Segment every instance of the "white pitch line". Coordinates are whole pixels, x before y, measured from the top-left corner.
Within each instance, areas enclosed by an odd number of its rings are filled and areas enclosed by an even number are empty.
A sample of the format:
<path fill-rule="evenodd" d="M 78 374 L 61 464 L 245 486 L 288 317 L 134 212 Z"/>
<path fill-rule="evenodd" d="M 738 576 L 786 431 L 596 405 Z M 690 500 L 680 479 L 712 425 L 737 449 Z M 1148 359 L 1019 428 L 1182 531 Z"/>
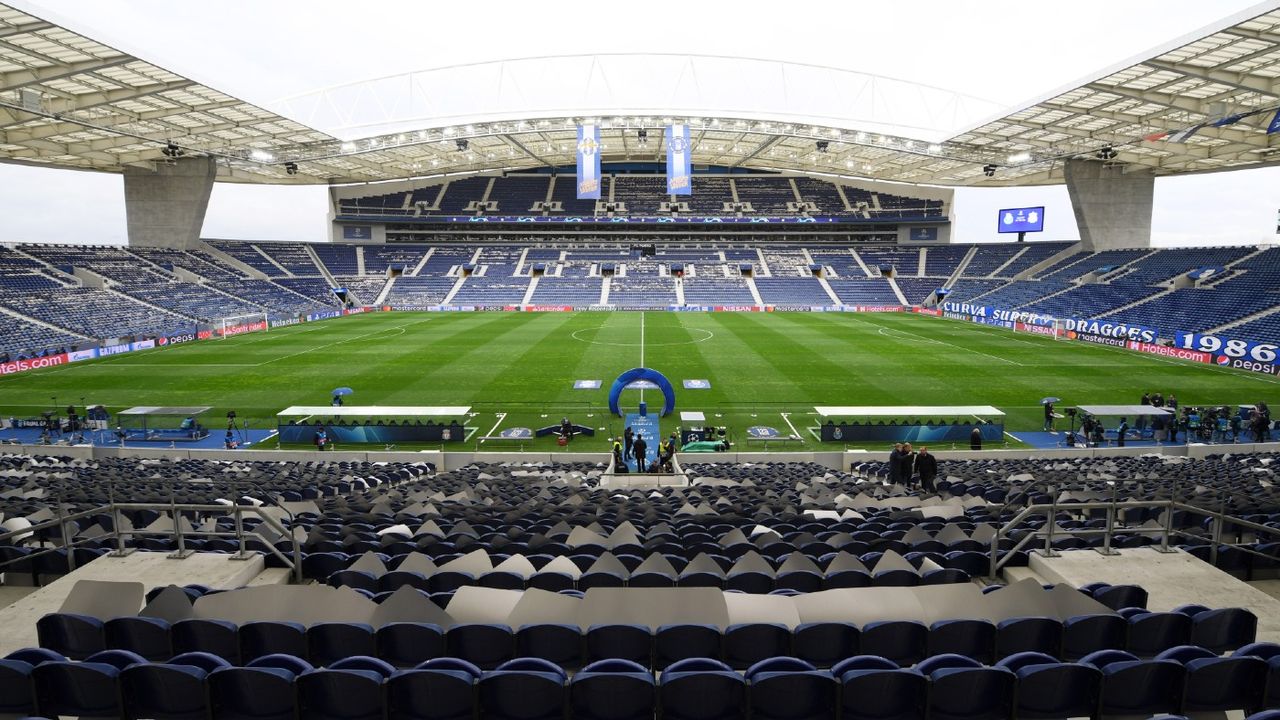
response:
<path fill-rule="evenodd" d="M 800 435 L 794 426 L 791 422 L 789 418 L 789 413 L 785 412 L 779 413 L 791 430 L 793 437 L 800 438 Z"/>
<path fill-rule="evenodd" d="M 642 310 L 641 314 L 640 329 L 640 360 L 639 367 L 645 367 L 644 353 L 645 349 L 644 345 L 645 341 L 645 314 Z M 640 388 L 640 403 L 644 403 L 644 389 Z"/>
<path fill-rule="evenodd" d="M 369 333 L 340 340 L 323 345 L 309 348 L 298 352 L 264 361 L 256 365 L 261 366 L 309 353 L 336 345 L 362 339 L 387 332 L 391 330 L 400 330 L 402 335 L 404 332 L 404 328 L 423 323 L 428 322 L 433 318 L 429 318 L 389 328 L 383 328 Z"/>
<path fill-rule="evenodd" d="M 885 335 L 885 331 L 911 336 L 927 343 L 946 345 L 962 351 L 980 355 L 1002 362 L 1022 367 L 1026 367 L 1024 364 L 1004 358 L 968 348 L 945 341 L 920 335 L 903 330 L 877 325 L 879 324 L 867 322 L 869 324 L 879 328 L 879 334 Z M 857 320 L 861 323 L 866 321 Z"/>
<path fill-rule="evenodd" d="M 497 420 L 490 430 L 488 431 L 484 437 L 492 437 L 494 432 L 505 420 L 507 413 L 503 412 L 499 413 L 496 413 Z"/>

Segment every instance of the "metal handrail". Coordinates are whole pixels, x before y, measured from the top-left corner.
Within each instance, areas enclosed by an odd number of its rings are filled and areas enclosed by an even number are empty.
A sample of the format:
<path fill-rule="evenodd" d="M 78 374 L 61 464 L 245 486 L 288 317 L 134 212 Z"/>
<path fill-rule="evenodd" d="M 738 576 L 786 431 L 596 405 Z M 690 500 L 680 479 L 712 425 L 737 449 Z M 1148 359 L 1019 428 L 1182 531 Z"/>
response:
<path fill-rule="evenodd" d="M 1052 540 L 1055 535 L 1080 536 L 1104 534 L 1104 554 L 1111 554 L 1111 541 L 1118 532 L 1114 521 L 1117 510 L 1136 508 L 1163 508 L 1166 512 L 1164 525 L 1159 530 L 1161 537 L 1161 550 L 1168 551 L 1170 538 L 1175 535 L 1203 539 L 1205 538 L 1172 527 L 1173 512 L 1180 510 L 1214 520 L 1210 562 L 1216 564 L 1218 549 L 1222 544 L 1222 529 L 1228 523 L 1259 533 L 1280 535 L 1279 529 L 1227 514 L 1223 500 L 1216 511 L 1174 499 L 1160 500 L 1116 500 L 1113 486 L 1113 500 L 1073 503 L 1068 506 L 1072 511 L 1102 509 L 1107 510 L 1107 524 L 1106 528 L 1056 529 L 1058 510 L 1063 507 L 1055 499 L 1052 503 L 1027 505 L 1016 515 L 996 530 L 990 542 L 988 581 L 995 582 L 1000 569 L 1032 540 L 1041 537 L 1045 538 L 1045 554 L 1052 557 Z M 1049 510 L 1049 518 L 1044 527 L 1030 532 L 1016 543 L 1004 556 L 1000 557 L 1000 542 L 1023 523 L 1029 516 Z M 1230 547 L 1268 559 L 1280 560 L 1280 555 L 1269 555 L 1241 544 L 1227 543 Z M 1126 533 L 1136 531 L 1147 534 L 1155 531 L 1124 527 Z"/>
<path fill-rule="evenodd" d="M 190 554 L 185 548 L 185 536 L 210 537 L 235 537 L 239 544 L 239 551 L 233 558 L 244 559 L 250 556 L 246 549 L 246 540 L 250 537 L 256 538 L 291 570 L 296 582 L 302 582 L 301 546 L 295 534 L 264 509 L 274 508 L 286 513 L 291 526 L 296 518 L 288 509 L 277 506 L 158 503 L 112 503 L 63 515 L 59 506 L 59 517 L 16 530 L 0 533 L 0 545 L 11 544 L 18 539 L 34 535 L 43 530 L 58 527 L 61 539 L 60 545 L 34 551 L 25 555 L 0 562 L 0 568 L 91 541 L 68 538 L 67 523 L 86 517 L 109 514 L 113 517 L 113 528 L 105 537 L 116 540 L 116 555 L 127 555 L 133 550 L 124 546 L 126 536 L 155 534 L 137 528 L 126 531 L 121 530 L 121 512 L 132 510 L 151 510 L 171 513 L 174 535 L 178 549 L 171 557 L 183 558 Z M 232 531 L 184 531 L 182 527 L 182 513 L 193 513 L 233 515 L 236 528 Z M 246 511 L 258 516 L 263 523 L 283 536 L 289 537 L 292 545 L 292 557 L 287 556 L 257 530 L 244 531 L 243 516 Z M 75 570 L 74 552 L 67 554 L 69 570 Z"/>

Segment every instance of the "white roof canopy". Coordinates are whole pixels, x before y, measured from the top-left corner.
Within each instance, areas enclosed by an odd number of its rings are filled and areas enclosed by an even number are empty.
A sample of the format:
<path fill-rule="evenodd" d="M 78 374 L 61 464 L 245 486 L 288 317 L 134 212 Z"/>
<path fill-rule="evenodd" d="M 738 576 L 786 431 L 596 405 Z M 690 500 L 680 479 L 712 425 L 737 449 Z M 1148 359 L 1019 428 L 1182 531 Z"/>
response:
<path fill-rule="evenodd" d="M 321 405 L 323 406 L 292 406 L 278 413 L 277 416 L 305 416 L 320 415 L 334 417 L 392 417 L 435 416 L 454 417 L 466 415 L 472 410 L 470 406 L 339 406 Z"/>
<path fill-rule="evenodd" d="M 1003 417 L 1005 413 L 991 406 L 816 406 L 815 410 L 821 417 L 909 417 L 932 416 L 982 416 Z"/>

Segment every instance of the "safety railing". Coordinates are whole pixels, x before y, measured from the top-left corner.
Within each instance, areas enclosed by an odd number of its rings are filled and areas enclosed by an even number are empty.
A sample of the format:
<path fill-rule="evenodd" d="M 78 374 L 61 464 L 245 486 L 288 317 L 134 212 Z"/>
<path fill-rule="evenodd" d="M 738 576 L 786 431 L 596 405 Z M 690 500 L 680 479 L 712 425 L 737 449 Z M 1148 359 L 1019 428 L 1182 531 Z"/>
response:
<path fill-rule="evenodd" d="M 1236 494 L 1225 491 L 1215 492 L 1217 510 L 1180 500 L 1175 488 L 1171 498 L 1156 500 L 1119 500 L 1119 487 L 1112 481 L 1110 500 L 1060 503 L 1053 486 L 1046 483 L 1036 483 L 1020 490 L 1018 494 L 1025 499 L 1038 487 L 1042 487 L 1053 497 L 1051 502 L 1026 505 L 1013 517 L 997 528 L 990 541 L 988 581 L 995 582 L 1000 572 L 1017 554 L 1037 540 L 1043 540 L 1042 556 L 1053 557 L 1057 555 L 1054 545 L 1055 538 L 1103 536 L 1103 544 L 1094 551 L 1106 556 L 1117 554 L 1112 545 L 1116 535 L 1150 535 L 1159 532 L 1159 544 L 1154 549 L 1160 552 L 1176 552 L 1170 545 L 1173 539 L 1182 537 L 1211 542 L 1209 563 L 1216 566 L 1220 548 L 1227 547 L 1275 562 L 1280 563 L 1280 555 L 1263 552 L 1245 542 L 1224 542 L 1224 532 L 1229 527 L 1253 532 L 1256 537 L 1280 537 L 1280 530 L 1227 513 L 1227 499 Z M 1146 508 L 1163 510 L 1163 522 L 1159 529 L 1117 524 L 1117 514 L 1125 510 Z M 1094 510 L 1105 510 L 1105 525 L 1100 528 L 1058 528 L 1058 513 L 1079 513 Z M 1179 511 L 1211 520 L 1209 538 L 1173 526 L 1175 513 Z M 1047 513 L 1046 521 L 1040 528 L 1029 531 L 1010 548 L 1001 549 L 1001 543 L 1015 531 L 1023 529 L 1023 525 L 1029 518 L 1042 513 Z M 997 516 L 1002 516 L 1014 501 L 1010 500 L 1003 505 Z"/>
<path fill-rule="evenodd" d="M 125 544 L 134 536 L 172 535 L 175 550 L 169 554 L 170 558 L 183 559 L 196 552 L 186 547 L 187 538 L 234 538 L 239 550 L 228 559 L 246 560 L 255 556 L 257 552 L 248 550 L 250 540 L 259 540 L 262 547 L 280 560 L 298 583 L 302 582 L 301 546 L 295 534 L 274 516 L 278 511 L 287 516 L 290 526 L 294 525 L 294 515 L 286 509 L 273 506 L 174 503 L 110 503 L 71 513 L 64 513 L 61 502 L 55 505 L 56 518 L 0 534 L 0 547 L 15 545 L 22 540 L 43 535 L 44 531 L 57 529 L 57 542 L 46 546 L 42 545 L 28 553 L 0 561 L 0 572 L 18 562 L 28 562 L 42 556 L 65 550 L 68 571 L 76 570 L 75 548 L 107 539 L 116 546 L 111 556 L 126 556 L 137 550 Z M 174 528 L 167 532 L 148 532 L 144 529 L 123 529 L 123 513 L 130 511 L 151 511 L 168 513 Z M 84 518 L 111 515 L 113 527 L 106 533 L 90 538 L 75 538 L 69 530 L 69 524 Z M 232 516 L 234 528 L 225 531 L 217 530 L 184 529 L 183 520 L 188 513 L 206 519 L 218 516 Z M 259 531 L 245 527 L 245 514 L 258 517 L 263 525 L 290 540 L 289 555 L 281 551 L 273 540 Z"/>

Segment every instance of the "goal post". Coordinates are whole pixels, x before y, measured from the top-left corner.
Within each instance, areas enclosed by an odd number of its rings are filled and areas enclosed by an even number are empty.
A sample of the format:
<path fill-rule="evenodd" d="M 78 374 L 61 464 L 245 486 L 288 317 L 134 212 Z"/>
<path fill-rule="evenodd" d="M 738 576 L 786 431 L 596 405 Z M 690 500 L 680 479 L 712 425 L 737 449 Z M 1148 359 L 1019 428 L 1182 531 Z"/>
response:
<path fill-rule="evenodd" d="M 269 318 L 266 312 L 253 313 L 229 316 L 221 318 L 215 322 L 213 330 L 215 335 L 221 339 L 232 336 L 261 331 L 269 331 Z"/>

